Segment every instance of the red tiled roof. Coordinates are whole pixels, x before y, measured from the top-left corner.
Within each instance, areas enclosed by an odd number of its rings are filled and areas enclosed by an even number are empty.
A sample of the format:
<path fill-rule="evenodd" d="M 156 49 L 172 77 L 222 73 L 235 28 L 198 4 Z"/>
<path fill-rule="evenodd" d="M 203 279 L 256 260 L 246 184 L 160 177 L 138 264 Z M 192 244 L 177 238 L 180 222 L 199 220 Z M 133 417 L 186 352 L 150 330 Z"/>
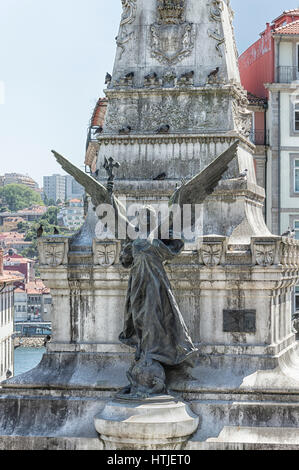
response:
<path fill-rule="evenodd" d="M 12 238 L 12 239 L 16 238 L 23 239 L 25 235 L 23 233 L 13 232 L 3 232 L 1 233 L 0 234 L 0 240 L 3 239 Z"/>
<path fill-rule="evenodd" d="M 282 14 L 277 17 L 274 21 L 276 21 L 285 16 L 299 16 L 299 8 L 295 8 L 297 9 L 285 10 L 284 10 Z"/>
<path fill-rule="evenodd" d="M 0 275 L 0 285 L 7 282 L 11 282 L 20 281 L 20 279 L 23 279 L 23 274 L 22 276 L 19 272 L 13 271 L 5 271 L 5 269 L 3 275 Z"/>
<path fill-rule="evenodd" d="M 12 262 L 14 261 L 19 263 L 20 264 L 35 263 L 35 261 L 31 259 L 27 258 L 24 258 L 23 256 L 16 254 L 10 255 L 6 254 L 4 257 L 4 262 Z"/>
<path fill-rule="evenodd" d="M 250 103 L 251 104 L 256 104 L 261 106 L 265 106 L 267 103 L 267 99 L 259 97 L 255 95 L 248 91 L 247 92 L 247 96 Z"/>
<path fill-rule="evenodd" d="M 91 126 L 94 127 L 99 126 L 103 126 L 104 123 L 108 100 L 107 98 L 99 98 L 95 107 L 91 120 Z"/>
<path fill-rule="evenodd" d="M 296 35 L 299 35 L 299 20 L 297 20 L 293 22 L 279 27 L 274 30 L 274 34 Z"/>
<path fill-rule="evenodd" d="M 35 295 L 46 294 L 50 293 L 50 290 L 46 287 L 42 281 L 36 280 L 38 281 L 35 281 L 29 282 L 25 284 L 25 291 L 30 295 Z"/>

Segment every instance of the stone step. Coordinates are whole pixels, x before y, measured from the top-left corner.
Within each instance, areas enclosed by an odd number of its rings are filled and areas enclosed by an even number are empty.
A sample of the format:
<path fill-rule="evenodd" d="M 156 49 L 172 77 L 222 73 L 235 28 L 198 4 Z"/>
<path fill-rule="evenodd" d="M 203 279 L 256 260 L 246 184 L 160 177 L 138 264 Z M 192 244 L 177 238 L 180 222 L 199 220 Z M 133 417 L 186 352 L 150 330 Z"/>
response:
<path fill-rule="evenodd" d="M 28 436 L 0 436 L 0 451 L 23 450 L 65 450 L 70 451 L 79 450 L 83 451 L 90 450 L 103 450 L 103 444 L 99 438 L 85 438 L 63 437 Z"/>
<path fill-rule="evenodd" d="M 243 427 L 225 426 L 220 433 L 218 437 L 208 439 L 204 442 L 197 442 L 195 438 L 188 442 L 186 450 L 270 450 L 299 450 L 299 428 L 269 427 Z"/>

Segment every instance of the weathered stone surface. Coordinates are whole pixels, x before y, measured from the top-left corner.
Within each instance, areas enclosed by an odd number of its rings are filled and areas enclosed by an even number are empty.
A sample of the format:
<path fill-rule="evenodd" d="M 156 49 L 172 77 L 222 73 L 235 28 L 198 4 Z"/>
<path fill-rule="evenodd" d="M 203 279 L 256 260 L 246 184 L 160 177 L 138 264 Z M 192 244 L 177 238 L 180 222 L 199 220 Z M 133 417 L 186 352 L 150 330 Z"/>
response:
<path fill-rule="evenodd" d="M 158 396 L 153 398 L 139 401 L 125 400 L 116 400 L 109 402 L 101 413 L 95 417 L 95 427 L 105 445 L 105 449 L 118 450 L 150 450 L 154 449 L 173 450 L 183 448 L 189 438 L 197 429 L 199 421 L 198 417 L 190 410 L 187 404 L 181 402 L 170 396 Z"/>

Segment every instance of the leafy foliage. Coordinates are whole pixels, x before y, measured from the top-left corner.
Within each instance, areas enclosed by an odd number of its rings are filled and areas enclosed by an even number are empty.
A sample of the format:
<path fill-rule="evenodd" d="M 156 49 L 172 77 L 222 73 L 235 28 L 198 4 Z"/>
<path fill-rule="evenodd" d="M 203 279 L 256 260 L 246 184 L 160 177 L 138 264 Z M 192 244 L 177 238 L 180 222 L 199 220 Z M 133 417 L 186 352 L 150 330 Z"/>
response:
<path fill-rule="evenodd" d="M 47 212 L 44 214 L 38 222 L 27 222 L 23 223 L 21 222 L 18 226 L 19 231 L 26 234 L 24 240 L 33 242 L 31 246 L 22 251 L 22 255 L 26 257 L 33 258 L 37 258 L 38 254 L 37 247 L 37 230 L 42 223 L 43 227 L 43 235 L 54 235 L 54 229 L 57 225 L 57 215 L 59 211 L 59 208 L 53 206 L 48 208 Z M 59 227 L 59 232 L 64 235 L 69 235 L 72 233 L 67 229 L 63 227 Z"/>
<path fill-rule="evenodd" d="M 24 185 L 18 184 L 11 184 L 0 188 L 0 198 L 2 201 L 2 206 L 6 206 L 11 211 L 16 211 L 24 209 L 29 207 L 33 205 L 44 205 L 41 196 L 35 191 L 31 189 Z"/>

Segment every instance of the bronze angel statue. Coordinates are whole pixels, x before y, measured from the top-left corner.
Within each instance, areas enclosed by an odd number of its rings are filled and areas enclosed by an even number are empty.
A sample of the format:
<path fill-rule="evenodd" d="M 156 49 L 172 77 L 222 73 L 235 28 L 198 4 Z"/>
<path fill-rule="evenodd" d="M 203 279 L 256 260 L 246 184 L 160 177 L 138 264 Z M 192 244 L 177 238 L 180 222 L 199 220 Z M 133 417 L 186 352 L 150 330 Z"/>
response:
<path fill-rule="evenodd" d="M 184 244 L 183 236 L 174 235 L 173 228 L 170 220 L 169 227 L 169 236 L 164 238 L 158 234 L 162 234 L 159 225 L 153 232 L 146 227 L 146 233 L 137 233 L 137 237 L 133 240 L 127 239 L 123 244 L 120 260 L 123 266 L 131 269 L 129 279 L 125 309 L 123 330 L 119 337 L 121 342 L 135 348 L 135 359 L 127 375 L 130 384 L 123 390 L 119 396 L 124 397 L 144 397 L 166 393 L 166 371 L 172 368 L 190 366 L 197 350 L 192 341 L 174 295 L 171 285 L 164 267 L 164 263 L 177 255 L 183 250 Z M 170 205 L 176 204 L 180 209 L 186 204 L 201 204 L 214 190 L 236 155 L 239 141 L 236 141 L 231 147 L 216 159 L 197 175 L 177 189 L 170 200 Z M 80 170 L 65 158 L 53 151 L 55 157 L 65 171 L 71 175 L 82 185 L 90 196 L 95 208 L 102 204 L 108 204 L 114 207 L 117 217 L 124 219 L 126 224 L 137 231 L 141 228 L 133 227 L 126 216 L 126 211 L 118 199 L 111 191 L 111 186 L 107 189 L 97 180 Z M 152 210 L 149 206 L 146 211 L 148 222 L 153 215 Z"/>

